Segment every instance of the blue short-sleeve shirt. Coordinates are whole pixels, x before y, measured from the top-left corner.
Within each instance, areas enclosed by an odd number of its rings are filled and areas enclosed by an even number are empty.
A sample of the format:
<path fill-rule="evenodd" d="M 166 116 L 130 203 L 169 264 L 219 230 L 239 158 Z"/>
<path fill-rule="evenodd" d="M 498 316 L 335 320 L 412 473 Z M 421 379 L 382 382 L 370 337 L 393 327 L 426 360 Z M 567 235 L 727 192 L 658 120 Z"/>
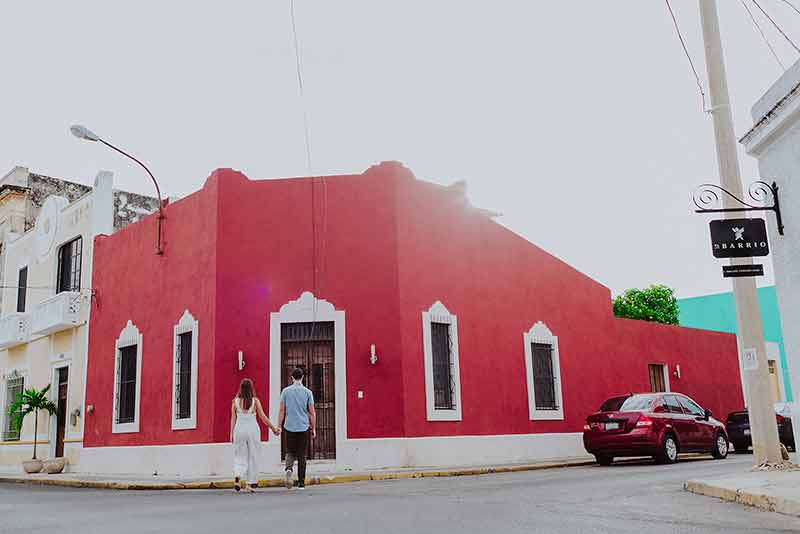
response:
<path fill-rule="evenodd" d="M 312 392 L 307 388 L 301 384 L 293 384 L 283 389 L 281 393 L 281 401 L 285 407 L 285 412 L 284 429 L 291 432 L 304 432 L 310 429 L 310 425 L 308 411 L 308 407 L 314 405 L 314 400 Z"/>

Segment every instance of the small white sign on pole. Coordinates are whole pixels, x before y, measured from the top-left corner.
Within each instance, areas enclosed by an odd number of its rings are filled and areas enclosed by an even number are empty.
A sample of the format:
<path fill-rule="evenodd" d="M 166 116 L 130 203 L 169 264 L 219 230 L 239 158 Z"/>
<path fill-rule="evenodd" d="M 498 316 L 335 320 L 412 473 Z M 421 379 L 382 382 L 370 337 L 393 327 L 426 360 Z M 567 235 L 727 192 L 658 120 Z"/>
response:
<path fill-rule="evenodd" d="M 743 350 L 743 369 L 746 371 L 756 370 L 758 367 L 757 350 L 754 348 L 747 348 Z"/>

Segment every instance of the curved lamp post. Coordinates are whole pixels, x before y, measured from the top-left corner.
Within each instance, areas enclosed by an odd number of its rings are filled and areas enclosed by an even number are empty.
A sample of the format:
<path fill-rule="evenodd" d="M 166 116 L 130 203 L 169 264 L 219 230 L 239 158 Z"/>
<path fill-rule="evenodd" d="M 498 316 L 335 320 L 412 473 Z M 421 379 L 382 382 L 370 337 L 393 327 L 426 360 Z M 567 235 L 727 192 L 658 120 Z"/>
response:
<path fill-rule="evenodd" d="M 71 133 L 77 138 L 94 142 L 99 142 L 130 159 L 134 161 L 146 171 L 152 180 L 156 189 L 158 200 L 157 233 L 157 237 L 156 254 L 163 255 L 163 250 L 161 244 L 161 223 L 164 218 L 163 209 L 163 203 L 159 186 L 152 172 L 138 159 L 106 141 L 84 126 L 80 125 L 72 125 L 70 128 Z"/>

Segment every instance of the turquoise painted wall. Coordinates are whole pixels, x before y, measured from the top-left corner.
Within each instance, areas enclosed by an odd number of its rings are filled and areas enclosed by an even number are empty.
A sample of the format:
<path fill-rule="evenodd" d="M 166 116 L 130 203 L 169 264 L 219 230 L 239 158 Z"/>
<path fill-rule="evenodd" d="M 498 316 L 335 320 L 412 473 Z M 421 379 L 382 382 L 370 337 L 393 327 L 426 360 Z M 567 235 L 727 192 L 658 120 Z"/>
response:
<path fill-rule="evenodd" d="M 732 292 L 683 299 L 679 299 L 680 312 L 679 319 L 682 326 L 734 333 L 737 332 L 734 298 Z M 793 397 L 789 380 L 787 362 L 780 321 L 780 315 L 774 286 L 758 288 L 759 303 L 764 331 L 765 341 L 775 342 L 779 346 L 784 385 L 787 401 L 792 401 Z"/>

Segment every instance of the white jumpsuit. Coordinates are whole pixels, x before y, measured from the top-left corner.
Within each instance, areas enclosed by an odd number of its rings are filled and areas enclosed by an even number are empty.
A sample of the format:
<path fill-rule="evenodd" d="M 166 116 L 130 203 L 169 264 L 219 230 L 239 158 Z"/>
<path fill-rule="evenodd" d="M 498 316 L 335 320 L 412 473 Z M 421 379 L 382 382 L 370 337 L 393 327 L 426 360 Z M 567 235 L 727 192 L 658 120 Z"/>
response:
<path fill-rule="evenodd" d="M 258 472 L 257 457 L 260 446 L 260 429 L 256 419 L 254 398 L 248 410 L 242 410 L 241 399 L 235 398 L 235 404 L 237 416 L 234 431 L 233 453 L 234 457 L 234 475 L 250 484 L 256 484 L 258 480 Z"/>

